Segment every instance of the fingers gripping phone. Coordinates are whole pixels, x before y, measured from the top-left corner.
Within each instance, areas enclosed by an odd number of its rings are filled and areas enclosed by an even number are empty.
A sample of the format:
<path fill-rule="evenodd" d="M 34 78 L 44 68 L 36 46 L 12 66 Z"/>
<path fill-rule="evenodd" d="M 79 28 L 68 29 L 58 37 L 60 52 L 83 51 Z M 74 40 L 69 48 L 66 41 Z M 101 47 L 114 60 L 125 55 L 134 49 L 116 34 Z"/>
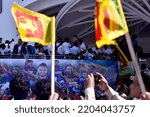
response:
<path fill-rule="evenodd" d="M 99 84 L 101 82 L 98 80 L 102 79 L 100 74 L 96 73 L 94 76 L 95 82 L 95 84 Z"/>

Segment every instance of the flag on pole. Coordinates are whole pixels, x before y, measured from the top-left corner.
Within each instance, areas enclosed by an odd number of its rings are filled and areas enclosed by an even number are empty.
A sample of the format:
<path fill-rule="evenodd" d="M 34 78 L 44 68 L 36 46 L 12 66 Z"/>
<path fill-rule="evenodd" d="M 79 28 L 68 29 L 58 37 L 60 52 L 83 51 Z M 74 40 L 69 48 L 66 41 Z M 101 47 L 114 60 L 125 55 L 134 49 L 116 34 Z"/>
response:
<path fill-rule="evenodd" d="M 51 44 L 55 39 L 55 17 L 49 17 L 45 15 L 29 10 L 20 6 L 16 3 L 13 3 L 11 10 L 13 16 L 17 27 L 20 34 L 21 39 L 26 42 L 35 42 L 40 43 L 45 46 L 47 46 Z"/>
<path fill-rule="evenodd" d="M 120 0 L 96 0 L 95 17 L 95 25 L 96 39 L 96 43 L 98 47 L 100 47 L 106 44 L 108 45 L 111 44 L 115 44 L 115 43 L 114 39 L 118 37 L 127 33 L 128 31 L 128 29 L 125 18 L 121 4 Z"/>

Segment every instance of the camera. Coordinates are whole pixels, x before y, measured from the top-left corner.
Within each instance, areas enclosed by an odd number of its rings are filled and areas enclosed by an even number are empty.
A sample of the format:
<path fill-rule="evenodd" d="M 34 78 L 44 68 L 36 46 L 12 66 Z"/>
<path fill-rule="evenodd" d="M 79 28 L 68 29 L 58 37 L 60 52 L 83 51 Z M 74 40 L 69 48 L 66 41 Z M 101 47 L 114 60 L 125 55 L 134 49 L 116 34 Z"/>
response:
<path fill-rule="evenodd" d="M 99 84 L 101 82 L 99 81 L 101 78 L 101 76 L 97 74 L 95 74 L 94 77 L 95 80 L 95 84 Z"/>

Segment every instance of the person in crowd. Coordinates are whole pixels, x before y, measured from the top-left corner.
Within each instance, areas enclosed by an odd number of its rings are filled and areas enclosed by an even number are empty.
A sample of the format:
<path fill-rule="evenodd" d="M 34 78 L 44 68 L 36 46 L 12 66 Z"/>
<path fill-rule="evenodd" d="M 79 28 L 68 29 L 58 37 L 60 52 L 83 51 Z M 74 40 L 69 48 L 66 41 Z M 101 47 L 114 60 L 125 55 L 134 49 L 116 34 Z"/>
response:
<path fill-rule="evenodd" d="M 145 100 L 150 100 L 150 92 L 146 92 L 143 96 L 142 94 L 142 99 Z"/>
<path fill-rule="evenodd" d="M 60 42 L 55 43 L 57 44 L 56 47 L 56 54 L 58 59 L 63 59 L 64 58 L 64 54 L 62 48 L 62 44 L 63 42 L 62 41 Z"/>
<path fill-rule="evenodd" d="M 59 98 L 61 90 L 60 92 L 60 90 L 59 85 L 55 83 L 55 92 L 53 96 L 51 94 L 51 83 L 50 79 L 43 79 L 41 80 L 40 80 L 36 82 L 34 87 L 33 94 L 34 95 L 36 100 L 57 100 Z"/>
<path fill-rule="evenodd" d="M 42 63 L 38 66 L 37 71 L 37 78 L 38 80 L 45 79 L 49 79 L 50 77 L 50 73 L 48 72 L 48 68 L 46 64 L 44 63 Z"/>
<path fill-rule="evenodd" d="M 85 92 L 84 90 L 85 95 L 84 99 L 87 100 L 95 100 L 96 98 L 95 97 L 95 93 L 94 89 L 95 85 L 94 75 L 93 74 L 89 74 L 85 82 L 84 86 L 85 88 Z"/>
<path fill-rule="evenodd" d="M 0 46 L 0 53 L 1 55 L 5 55 L 5 50 L 6 46 L 3 42 Z"/>
<path fill-rule="evenodd" d="M 79 38 L 79 44 L 80 50 L 81 52 L 86 50 L 87 49 L 86 45 L 81 38 L 80 40 Z"/>
<path fill-rule="evenodd" d="M 99 59 L 101 56 L 102 50 L 101 49 L 97 47 L 97 46 L 96 44 L 93 48 L 92 46 L 92 50 L 94 53 L 94 59 Z"/>
<path fill-rule="evenodd" d="M 21 51 L 21 55 L 25 56 L 23 57 L 26 58 L 27 54 L 27 42 L 23 42 L 22 44 Z"/>
<path fill-rule="evenodd" d="M 62 49 L 62 45 L 59 45 L 57 49 L 57 54 L 62 55 L 63 55 Z"/>
<path fill-rule="evenodd" d="M 113 50 L 109 47 L 111 46 L 105 45 L 104 46 L 102 50 L 103 56 L 103 57 L 107 59 L 110 59 L 113 52 Z"/>
<path fill-rule="evenodd" d="M 76 40 L 73 44 L 73 45 L 70 49 L 70 54 L 77 55 L 80 53 L 80 48 L 78 46 L 78 42 Z"/>
<path fill-rule="evenodd" d="M 7 56 L 7 54 L 11 54 L 11 52 L 9 44 L 9 40 L 6 40 L 5 43 L 5 48 L 4 52 Z"/>
<path fill-rule="evenodd" d="M 137 36 L 138 35 L 133 34 L 131 38 L 132 40 L 132 41 L 133 48 L 136 54 L 138 46 L 138 41 L 136 40 Z"/>
<path fill-rule="evenodd" d="M 46 55 L 45 54 L 40 52 L 39 54 L 38 52 L 38 58 L 41 59 L 45 59 L 46 61 Z"/>
<path fill-rule="evenodd" d="M 4 51 L 7 56 L 9 53 L 9 55 L 12 54 L 12 49 L 11 51 L 10 45 L 14 40 L 13 38 L 11 41 L 7 40 L 5 42 L 5 46 L 6 46 Z"/>
<path fill-rule="evenodd" d="M 140 99 L 142 97 L 142 93 L 138 82 L 137 76 L 135 76 L 135 79 L 134 77 L 133 82 L 130 86 L 130 95 L 134 98 Z M 149 92 L 150 92 L 150 78 L 149 71 L 142 71 L 141 73 L 143 82 L 145 86 L 146 91 Z"/>
<path fill-rule="evenodd" d="M 144 84 L 146 89 L 146 92 L 143 96 L 136 76 L 135 77 L 133 80 L 133 82 L 130 86 L 130 96 L 134 98 L 141 99 L 149 99 L 150 86 L 149 81 L 150 83 L 150 77 L 148 73 L 142 71 L 141 73 Z M 125 99 L 121 97 L 118 93 L 119 92 L 114 91 L 109 85 L 107 81 L 102 75 L 103 74 L 97 73 L 100 77 L 99 78 L 99 86 L 102 91 L 106 91 L 105 92 L 108 97 L 108 99 L 113 100 L 123 100 Z M 89 75 L 88 74 L 88 79 L 89 81 L 85 91 L 85 93 L 87 97 L 87 99 L 94 99 L 94 86 L 95 86 L 94 82 L 94 78 L 93 74 Z"/>
<path fill-rule="evenodd" d="M 69 42 L 69 38 L 65 38 L 64 43 L 62 43 L 62 48 L 61 48 L 64 55 L 69 55 L 70 53 L 71 44 Z"/>
<path fill-rule="evenodd" d="M 38 53 L 44 53 L 44 49 L 42 44 L 36 43 L 35 42 L 35 46 L 33 47 L 35 47 L 36 55 L 38 55 Z"/>
<path fill-rule="evenodd" d="M 0 37 L 0 44 L 2 44 L 2 37 Z"/>
<path fill-rule="evenodd" d="M 27 99 L 28 95 L 30 91 L 30 84 L 28 80 L 28 79 L 21 77 L 16 77 L 11 80 L 9 85 L 10 93 L 12 96 L 14 100 L 23 100 Z"/>
<path fill-rule="evenodd" d="M 45 55 L 48 56 L 51 54 L 52 46 L 43 46 L 44 52 Z"/>
<path fill-rule="evenodd" d="M 36 53 L 35 47 L 35 43 L 33 42 L 28 42 L 27 47 L 28 54 L 33 55 L 37 54 Z"/>
<path fill-rule="evenodd" d="M 22 42 L 22 40 L 20 39 L 18 39 L 18 43 L 14 45 L 13 52 L 13 54 L 21 54 Z"/>
<path fill-rule="evenodd" d="M 94 53 L 90 47 L 88 50 L 87 59 L 89 60 L 93 60 L 94 56 Z"/>

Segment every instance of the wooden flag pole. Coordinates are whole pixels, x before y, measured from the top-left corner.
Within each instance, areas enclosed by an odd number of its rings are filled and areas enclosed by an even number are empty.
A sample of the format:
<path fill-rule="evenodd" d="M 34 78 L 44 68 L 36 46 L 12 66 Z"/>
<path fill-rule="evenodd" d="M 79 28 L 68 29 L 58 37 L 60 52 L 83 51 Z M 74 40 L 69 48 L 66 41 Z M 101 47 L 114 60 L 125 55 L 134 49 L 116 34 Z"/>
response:
<path fill-rule="evenodd" d="M 139 65 L 138 64 L 137 59 L 135 55 L 135 52 L 134 52 L 131 40 L 129 33 L 126 33 L 125 35 L 127 44 L 129 49 L 129 50 L 133 63 L 136 73 L 138 80 L 142 93 L 143 94 L 145 94 L 146 90 L 145 92 L 145 85 L 144 85 L 140 71 Z"/>

